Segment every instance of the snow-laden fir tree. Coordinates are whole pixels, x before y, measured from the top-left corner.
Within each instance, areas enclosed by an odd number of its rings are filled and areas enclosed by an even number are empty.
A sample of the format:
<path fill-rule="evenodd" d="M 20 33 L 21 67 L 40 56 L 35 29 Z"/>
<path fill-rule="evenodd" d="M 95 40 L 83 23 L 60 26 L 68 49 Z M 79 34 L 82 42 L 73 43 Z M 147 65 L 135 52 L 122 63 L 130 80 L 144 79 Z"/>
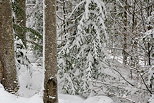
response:
<path fill-rule="evenodd" d="M 100 0 L 85 0 L 80 2 L 77 8 L 76 11 L 80 10 L 80 17 L 76 18 L 78 20 L 76 24 L 77 28 L 76 32 L 67 36 L 67 40 L 64 45 L 62 49 L 59 52 L 59 59 L 58 63 L 60 78 L 60 80 L 62 87 L 61 89 L 65 92 L 72 94 L 79 94 L 84 96 L 88 96 L 91 93 L 95 92 L 94 88 L 92 81 L 97 79 L 104 74 L 102 74 L 102 70 L 107 67 L 106 57 L 105 52 L 106 52 L 104 46 L 105 48 L 106 41 L 108 37 L 106 32 L 105 23 L 104 25 L 105 17 L 105 8 L 104 3 Z"/>

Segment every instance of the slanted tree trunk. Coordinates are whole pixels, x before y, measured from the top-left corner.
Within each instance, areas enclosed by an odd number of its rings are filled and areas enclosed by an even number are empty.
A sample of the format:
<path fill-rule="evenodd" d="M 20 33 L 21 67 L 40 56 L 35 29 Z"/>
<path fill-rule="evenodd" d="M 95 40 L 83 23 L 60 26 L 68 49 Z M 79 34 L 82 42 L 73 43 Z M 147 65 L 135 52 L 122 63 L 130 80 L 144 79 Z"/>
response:
<path fill-rule="evenodd" d="M 44 37 L 45 41 L 45 72 L 44 89 L 45 87 L 44 94 L 44 103 L 58 103 L 57 90 L 57 80 L 56 76 L 57 70 L 56 71 L 57 66 L 56 53 L 57 53 L 56 38 L 56 0 L 44 0 L 45 6 L 45 26 L 44 24 L 45 28 L 45 39 Z"/>
<path fill-rule="evenodd" d="M 3 0 L 1 1 L 0 2 L 0 58 L 1 66 L 0 68 L 4 70 L 2 70 L 3 76 L 3 78 L 2 83 L 5 89 L 8 91 L 13 93 L 17 91 L 18 87 L 18 84 L 16 76 L 18 75 L 16 75 L 16 71 L 14 52 L 14 45 L 12 22 L 12 15 L 11 0 Z"/>

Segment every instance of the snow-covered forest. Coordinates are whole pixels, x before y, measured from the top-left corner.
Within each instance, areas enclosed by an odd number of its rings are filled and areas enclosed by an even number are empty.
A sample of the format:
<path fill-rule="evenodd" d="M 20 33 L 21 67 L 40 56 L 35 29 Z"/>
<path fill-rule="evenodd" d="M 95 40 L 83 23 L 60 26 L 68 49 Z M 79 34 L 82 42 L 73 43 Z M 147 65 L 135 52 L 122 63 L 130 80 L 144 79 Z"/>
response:
<path fill-rule="evenodd" d="M 0 0 L 0 103 L 154 103 L 154 0 Z"/>

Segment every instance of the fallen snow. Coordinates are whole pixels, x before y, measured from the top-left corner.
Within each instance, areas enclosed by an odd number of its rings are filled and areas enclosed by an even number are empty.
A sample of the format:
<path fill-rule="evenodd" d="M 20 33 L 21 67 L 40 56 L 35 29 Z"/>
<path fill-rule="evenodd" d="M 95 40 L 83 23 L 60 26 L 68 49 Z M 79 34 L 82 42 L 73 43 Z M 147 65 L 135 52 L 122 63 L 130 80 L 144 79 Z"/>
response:
<path fill-rule="evenodd" d="M 12 94 L 11 94 L 4 90 L 3 86 L 0 84 L 0 103 L 43 103 L 43 100 L 41 95 L 40 94 L 36 94 L 33 96 L 29 98 L 27 98 L 16 96 Z M 84 100 L 84 99 L 78 96 L 69 95 L 63 94 L 59 94 L 59 95 L 58 99 L 59 97 L 59 103 L 85 103 L 83 102 Z"/>
<path fill-rule="evenodd" d="M 84 99 L 79 96 L 71 95 L 63 94 L 59 94 L 59 103 L 84 103 Z"/>
<path fill-rule="evenodd" d="M 30 98 L 25 98 L 17 96 L 16 96 L 5 91 L 2 85 L 0 83 L 0 103 L 43 103 L 42 97 L 37 94 L 33 96 Z"/>
<path fill-rule="evenodd" d="M 12 94 L 11 94 L 4 90 L 3 86 L 0 83 L 0 103 L 43 103 L 43 100 L 41 94 L 36 94 L 33 96 L 29 98 L 22 97 L 16 96 Z M 59 103 L 113 103 L 113 100 L 110 98 L 106 96 L 98 96 L 90 97 L 87 99 L 86 100 L 79 96 L 74 95 L 60 94 L 59 93 L 58 100 L 59 98 Z"/>
<path fill-rule="evenodd" d="M 85 99 L 84 103 L 114 103 L 112 99 L 106 96 L 95 96 L 93 97 L 89 97 L 86 101 Z"/>
<path fill-rule="evenodd" d="M 149 103 L 154 103 L 154 95 L 151 95 L 153 96 L 149 99 Z"/>

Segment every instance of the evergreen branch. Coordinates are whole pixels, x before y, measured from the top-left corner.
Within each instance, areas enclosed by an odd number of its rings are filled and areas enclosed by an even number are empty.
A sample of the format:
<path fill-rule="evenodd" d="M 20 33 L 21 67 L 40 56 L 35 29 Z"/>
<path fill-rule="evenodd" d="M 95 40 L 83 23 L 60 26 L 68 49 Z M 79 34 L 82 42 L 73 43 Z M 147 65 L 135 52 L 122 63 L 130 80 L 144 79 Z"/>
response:
<path fill-rule="evenodd" d="M 34 35 L 41 39 L 42 38 L 43 38 L 42 34 L 38 32 L 38 31 L 31 28 L 25 27 L 19 25 L 14 23 L 13 26 L 14 30 L 24 32 L 30 32 Z M 17 33 L 17 35 L 18 35 L 18 34 Z"/>

